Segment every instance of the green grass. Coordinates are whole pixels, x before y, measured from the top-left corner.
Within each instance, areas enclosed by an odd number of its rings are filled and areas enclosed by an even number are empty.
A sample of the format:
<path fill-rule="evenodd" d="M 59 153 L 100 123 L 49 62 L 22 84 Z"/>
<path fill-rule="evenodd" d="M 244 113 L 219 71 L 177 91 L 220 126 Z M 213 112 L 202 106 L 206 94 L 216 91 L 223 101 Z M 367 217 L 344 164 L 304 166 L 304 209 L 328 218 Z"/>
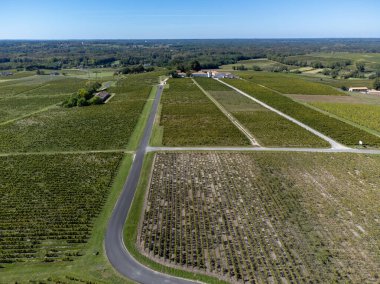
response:
<path fill-rule="evenodd" d="M 157 87 L 153 86 L 150 93 L 148 100 L 145 105 L 139 120 L 135 128 L 129 141 L 127 149 L 130 150 L 136 150 L 138 147 L 140 140 L 142 137 L 146 123 L 149 117 L 154 100 L 157 91 Z"/>
<path fill-rule="evenodd" d="M 220 103 L 243 125 L 247 128 L 262 146 L 275 147 L 329 147 L 328 143 L 308 131 L 273 112 L 263 107 L 229 88 L 229 87 L 211 79 L 205 78 L 197 78 L 196 81 Z"/>
<path fill-rule="evenodd" d="M 380 105 L 353 104 L 349 104 L 345 103 L 341 104 L 337 103 L 325 103 L 319 102 L 321 103 L 312 103 L 312 105 L 323 110 L 353 122 L 363 126 L 374 130 L 380 133 Z"/>
<path fill-rule="evenodd" d="M 94 193 L 87 196 L 78 191 L 78 187 L 85 187 L 95 189 L 90 185 L 100 181 L 106 194 L 95 207 L 100 208 L 98 217 L 92 216 L 91 232 L 88 236 L 87 243 L 72 245 L 79 248 L 82 256 L 75 257 L 74 261 L 66 261 L 47 263 L 29 261 L 25 263 L 5 264 L 5 268 L 1 269 L 0 278 L 0 283 L 32 283 L 29 281 L 43 281 L 43 283 L 56 283 L 60 281 L 64 283 L 77 283 L 91 281 L 91 283 L 130 283 L 117 274 L 108 262 L 103 247 L 104 236 L 107 224 L 115 203 L 118 198 L 128 173 L 132 160 L 130 155 L 126 155 L 120 164 L 117 176 L 116 173 L 116 166 L 108 168 L 106 161 L 120 161 L 121 154 L 91 154 L 79 155 L 65 155 L 37 156 L 10 158 L 1 158 L 3 163 L 6 162 L 6 167 L 1 169 L 18 165 L 22 167 L 18 174 L 29 172 L 25 175 L 19 175 L 23 178 L 18 180 L 18 185 L 28 184 L 28 192 L 22 187 L 18 188 L 21 194 L 12 198 L 24 198 L 28 196 L 30 190 L 38 187 L 42 189 L 35 197 L 46 199 L 46 194 L 61 183 L 60 189 L 71 187 L 71 198 L 76 198 L 72 205 L 80 204 L 84 198 L 90 199 L 94 197 Z M 66 199 L 63 201 L 59 199 L 66 191 L 59 191 L 51 197 L 50 202 L 60 202 L 62 206 L 70 206 Z M 60 214 L 57 210 L 61 206 L 51 206 L 49 210 L 39 212 L 45 216 L 40 222 L 52 214 Z M 78 186 L 75 186 L 74 182 L 67 182 L 67 171 L 73 171 L 72 178 L 80 177 Z M 67 217 L 81 214 L 79 209 L 74 214 L 62 215 Z M 108 171 L 109 175 L 96 176 L 102 171 Z M 22 206 L 32 206 L 32 204 L 18 202 Z M 46 203 L 42 202 L 37 208 L 31 209 L 35 211 Z M 45 184 L 41 183 L 41 179 L 50 179 Z M 49 176 L 50 172 L 55 172 L 55 177 Z M 32 166 L 39 159 L 38 167 Z M 51 168 L 48 169 L 44 166 L 48 163 Z M 35 176 L 34 180 L 30 180 L 30 176 Z M 75 171 L 78 166 L 82 170 Z M 1 211 L 10 206 L 2 207 Z M 26 178 L 29 182 L 22 182 Z M 63 180 L 58 179 L 61 175 Z M 67 167 L 68 162 L 71 166 Z"/>
<path fill-rule="evenodd" d="M 157 112 L 155 119 L 151 137 L 149 145 L 154 146 L 162 146 L 163 136 L 163 126 L 160 126 L 161 115 L 162 111 L 162 104 L 159 104 Z"/>
<path fill-rule="evenodd" d="M 170 88 L 164 91 L 161 102 L 163 106 L 162 110 L 160 126 L 163 126 L 163 145 L 168 146 L 182 146 L 219 145 L 223 146 L 230 145 L 249 145 L 249 141 L 207 97 L 190 79 L 172 79 L 170 82 Z"/>
<path fill-rule="evenodd" d="M 259 72 L 245 72 L 243 73 L 238 73 L 242 78 L 247 79 L 254 83 L 264 85 L 279 92 L 286 94 L 297 94 L 320 95 L 345 95 L 345 94 L 332 87 L 317 83 L 304 80 L 299 76 L 292 74 L 275 73 Z"/>
<path fill-rule="evenodd" d="M 227 283 L 227 282 L 205 275 L 190 272 L 165 266 L 150 259 L 141 254 L 136 246 L 136 241 L 141 217 L 143 209 L 146 192 L 150 181 L 150 174 L 152 170 L 154 155 L 154 153 L 148 153 L 145 158 L 143 168 L 137 190 L 124 227 L 124 242 L 129 252 L 134 256 L 136 260 L 148 267 L 159 272 L 179 277 L 191 279 L 209 283 Z"/>
<path fill-rule="evenodd" d="M 359 141 L 364 141 L 367 146 L 376 147 L 380 147 L 380 137 L 376 136 L 337 119 L 329 116 L 296 102 L 289 98 L 260 86 L 254 83 L 243 80 L 226 80 L 226 82 L 271 106 L 296 119 L 339 142 L 349 146 L 357 146 Z"/>

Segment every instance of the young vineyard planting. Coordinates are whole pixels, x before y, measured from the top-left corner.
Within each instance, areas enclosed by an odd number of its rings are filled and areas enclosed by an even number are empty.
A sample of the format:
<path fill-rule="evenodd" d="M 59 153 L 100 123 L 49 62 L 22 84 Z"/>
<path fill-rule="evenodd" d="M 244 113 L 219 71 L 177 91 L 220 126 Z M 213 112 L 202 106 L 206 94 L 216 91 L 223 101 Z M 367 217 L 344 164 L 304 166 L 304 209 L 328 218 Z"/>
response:
<path fill-rule="evenodd" d="M 106 153 L 100 154 L 53 155 L 33 155 L 0 157 L 0 164 L 2 172 L 0 176 L 0 267 L 6 267 L 8 263 L 23 262 L 44 262 L 71 261 L 83 254 L 81 250 L 91 235 L 94 220 L 101 211 L 108 195 L 110 187 L 123 154 Z"/>
<path fill-rule="evenodd" d="M 380 157 L 348 154 L 284 153 L 257 153 L 248 154 L 208 153 L 156 153 L 137 244 L 143 254 L 169 266 L 213 275 L 228 281 L 240 283 L 326 283 L 345 282 L 360 283 L 377 282 L 380 268 L 379 237 L 378 223 L 380 195 L 378 190 L 380 183 L 378 172 Z"/>

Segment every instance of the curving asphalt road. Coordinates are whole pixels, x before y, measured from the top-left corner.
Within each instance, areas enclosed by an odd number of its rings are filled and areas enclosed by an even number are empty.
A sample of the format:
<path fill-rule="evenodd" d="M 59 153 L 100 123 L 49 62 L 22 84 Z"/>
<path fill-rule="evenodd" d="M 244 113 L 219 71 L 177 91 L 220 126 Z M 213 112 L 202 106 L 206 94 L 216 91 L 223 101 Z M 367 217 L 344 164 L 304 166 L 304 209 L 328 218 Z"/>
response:
<path fill-rule="evenodd" d="M 155 283 L 169 283 L 184 284 L 197 283 L 192 281 L 174 277 L 154 271 L 144 266 L 135 260 L 126 249 L 123 239 L 123 229 L 131 204 L 133 200 L 138 183 L 143 163 L 144 158 L 149 141 L 159 103 L 163 89 L 163 85 L 159 85 L 147 124 L 144 130 L 144 134 L 137 151 L 131 168 L 128 177 L 118 201 L 115 207 L 109 222 L 105 238 L 105 247 L 107 256 L 110 262 L 117 271 L 126 277 L 137 282 L 146 284 Z"/>

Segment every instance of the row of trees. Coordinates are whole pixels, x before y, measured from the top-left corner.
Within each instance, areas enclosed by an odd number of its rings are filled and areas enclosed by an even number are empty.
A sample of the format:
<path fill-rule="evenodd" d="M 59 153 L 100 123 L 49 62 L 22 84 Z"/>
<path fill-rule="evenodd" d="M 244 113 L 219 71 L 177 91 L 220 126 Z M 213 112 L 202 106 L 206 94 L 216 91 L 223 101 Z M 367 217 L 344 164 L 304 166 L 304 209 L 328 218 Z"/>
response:
<path fill-rule="evenodd" d="M 121 72 L 123 74 L 135 74 L 147 72 L 151 72 L 155 70 L 155 68 L 151 66 L 145 67 L 141 64 L 140 65 L 132 67 L 127 67 L 122 69 Z"/>

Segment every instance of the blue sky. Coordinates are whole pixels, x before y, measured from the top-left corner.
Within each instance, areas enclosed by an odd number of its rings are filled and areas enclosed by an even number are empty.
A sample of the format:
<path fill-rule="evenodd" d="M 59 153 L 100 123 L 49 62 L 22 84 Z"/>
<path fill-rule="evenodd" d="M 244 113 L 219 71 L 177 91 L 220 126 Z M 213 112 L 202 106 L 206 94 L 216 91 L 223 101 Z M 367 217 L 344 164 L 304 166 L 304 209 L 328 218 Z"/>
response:
<path fill-rule="evenodd" d="M 0 20 L 0 39 L 143 39 L 172 38 L 308 38 L 331 37 L 380 37 L 380 1 L 376 0 L 256 0 L 194 0 L 190 1 L 172 0 L 101 0 L 0 0 L 1 15 Z"/>

